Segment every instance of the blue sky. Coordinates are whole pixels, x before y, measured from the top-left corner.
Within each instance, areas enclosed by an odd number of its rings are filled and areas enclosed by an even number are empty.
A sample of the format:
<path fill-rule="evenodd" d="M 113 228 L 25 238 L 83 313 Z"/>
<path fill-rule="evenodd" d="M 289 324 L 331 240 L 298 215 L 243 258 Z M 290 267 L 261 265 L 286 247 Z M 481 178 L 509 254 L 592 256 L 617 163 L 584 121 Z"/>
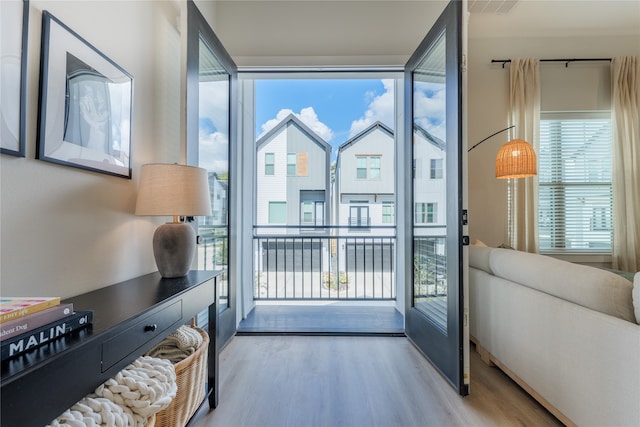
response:
<path fill-rule="evenodd" d="M 391 79 L 288 79 L 256 80 L 256 98 L 255 115 L 257 139 L 292 113 L 321 137 L 335 148 L 378 120 L 394 130 L 395 104 L 395 81 Z M 228 81 L 220 80 L 201 84 L 200 112 L 201 165 L 209 170 L 228 171 L 227 145 L 228 141 Z M 416 123 L 434 135 L 444 140 L 445 126 L 444 113 L 445 93 L 443 83 L 417 82 L 414 91 L 414 111 Z"/>
<path fill-rule="evenodd" d="M 337 147 L 348 139 L 376 121 L 381 121 L 393 129 L 394 105 L 393 80 L 368 79 L 364 80 L 348 79 L 340 80 L 336 79 L 312 80 L 296 79 L 292 80 L 256 80 L 256 133 L 258 137 L 273 127 L 290 113 L 296 114 L 301 120 L 333 146 Z"/>

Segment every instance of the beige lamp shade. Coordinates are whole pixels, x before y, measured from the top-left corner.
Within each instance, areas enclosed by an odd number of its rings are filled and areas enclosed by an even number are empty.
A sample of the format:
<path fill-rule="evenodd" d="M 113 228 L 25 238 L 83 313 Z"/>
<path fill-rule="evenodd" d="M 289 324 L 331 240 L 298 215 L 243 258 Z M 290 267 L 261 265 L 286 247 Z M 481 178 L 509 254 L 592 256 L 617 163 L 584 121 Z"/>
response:
<path fill-rule="evenodd" d="M 208 216 L 212 214 L 211 208 L 208 175 L 206 170 L 198 167 L 174 164 L 147 164 L 142 166 L 135 215 L 171 216 Z"/>
<path fill-rule="evenodd" d="M 503 145 L 496 156 L 496 178 L 501 179 L 530 177 L 537 175 L 537 163 L 536 154 L 532 146 L 524 140 L 518 139 L 514 139 Z"/>

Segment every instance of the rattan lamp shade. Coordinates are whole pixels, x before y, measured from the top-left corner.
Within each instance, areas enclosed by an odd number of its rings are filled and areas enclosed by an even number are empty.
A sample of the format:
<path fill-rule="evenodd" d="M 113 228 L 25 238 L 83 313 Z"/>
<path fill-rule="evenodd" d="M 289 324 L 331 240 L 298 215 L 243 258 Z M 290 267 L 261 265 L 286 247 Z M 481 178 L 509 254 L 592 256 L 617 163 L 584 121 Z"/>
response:
<path fill-rule="evenodd" d="M 501 179 L 530 177 L 537 175 L 537 161 L 535 152 L 532 146 L 524 140 L 518 139 L 514 139 L 503 145 L 496 156 L 496 178 Z"/>

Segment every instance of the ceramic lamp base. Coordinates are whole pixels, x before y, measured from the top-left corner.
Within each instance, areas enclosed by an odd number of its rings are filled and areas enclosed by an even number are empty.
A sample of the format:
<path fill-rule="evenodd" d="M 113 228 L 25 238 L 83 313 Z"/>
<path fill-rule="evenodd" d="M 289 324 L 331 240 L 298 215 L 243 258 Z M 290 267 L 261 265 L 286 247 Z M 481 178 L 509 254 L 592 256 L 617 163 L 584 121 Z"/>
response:
<path fill-rule="evenodd" d="M 173 222 L 164 224 L 157 228 L 153 237 L 153 248 L 156 264 L 162 277 L 169 278 L 183 277 L 189 272 L 195 252 L 196 244 L 196 236 L 191 226 L 185 223 L 177 222 Z"/>

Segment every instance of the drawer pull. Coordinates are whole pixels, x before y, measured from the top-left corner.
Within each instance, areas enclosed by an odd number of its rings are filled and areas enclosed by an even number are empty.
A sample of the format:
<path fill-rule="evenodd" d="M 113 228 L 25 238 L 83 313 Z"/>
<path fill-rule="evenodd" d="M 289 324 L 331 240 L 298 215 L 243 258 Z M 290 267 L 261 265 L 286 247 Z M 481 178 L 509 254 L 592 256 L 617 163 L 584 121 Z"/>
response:
<path fill-rule="evenodd" d="M 153 324 L 151 325 L 147 325 L 144 327 L 144 331 L 147 332 L 151 332 L 156 331 L 158 327 L 157 324 Z"/>

